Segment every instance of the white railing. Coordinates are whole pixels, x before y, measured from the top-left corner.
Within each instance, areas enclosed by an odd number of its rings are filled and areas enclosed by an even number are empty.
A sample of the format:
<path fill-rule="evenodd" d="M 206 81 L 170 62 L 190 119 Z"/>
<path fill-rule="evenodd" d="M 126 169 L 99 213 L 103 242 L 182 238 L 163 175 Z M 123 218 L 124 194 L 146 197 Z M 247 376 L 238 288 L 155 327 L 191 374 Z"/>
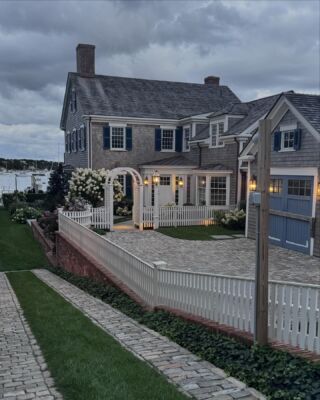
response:
<path fill-rule="evenodd" d="M 132 290 L 150 306 L 165 306 L 173 309 L 177 309 L 250 333 L 254 332 L 254 283 L 253 279 L 178 270 L 167 269 L 164 262 L 149 264 L 117 245 L 60 213 L 59 218 L 59 230 L 100 263 L 104 268 L 112 273 Z M 320 286 L 285 282 L 269 281 L 269 338 L 294 346 L 320 354 Z"/>
<path fill-rule="evenodd" d="M 106 208 L 104 207 L 100 207 L 98 208 L 92 208 L 92 216 L 91 225 L 92 225 L 97 228 L 101 229 L 105 229 L 109 228 L 109 226 L 108 219 L 109 215 L 106 211 Z"/>
<path fill-rule="evenodd" d="M 146 228 L 153 228 L 154 226 L 154 207 L 150 206 L 151 207 L 143 207 L 143 227 Z"/>
<path fill-rule="evenodd" d="M 210 225 L 214 223 L 214 212 L 216 211 L 216 207 L 212 206 L 160 206 L 159 209 L 159 227 L 170 227 L 197 225 Z"/>
<path fill-rule="evenodd" d="M 63 215 L 70 218 L 81 225 L 88 227 L 91 225 L 92 217 L 92 210 L 93 209 L 89 208 L 83 211 L 61 211 Z"/>

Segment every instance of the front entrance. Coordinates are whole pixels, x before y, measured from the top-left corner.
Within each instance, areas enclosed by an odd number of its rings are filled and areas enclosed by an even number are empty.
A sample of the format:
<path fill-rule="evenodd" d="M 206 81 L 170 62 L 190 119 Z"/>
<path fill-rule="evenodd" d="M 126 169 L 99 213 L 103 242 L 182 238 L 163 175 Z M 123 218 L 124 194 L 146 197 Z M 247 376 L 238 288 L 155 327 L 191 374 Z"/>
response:
<path fill-rule="evenodd" d="M 270 207 L 269 230 L 269 238 L 271 243 L 279 246 L 298 251 L 303 253 L 310 254 L 312 222 L 313 177 L 309 176 L 292 176 L 276 175 L 271 177 L 270 192 Z"/>

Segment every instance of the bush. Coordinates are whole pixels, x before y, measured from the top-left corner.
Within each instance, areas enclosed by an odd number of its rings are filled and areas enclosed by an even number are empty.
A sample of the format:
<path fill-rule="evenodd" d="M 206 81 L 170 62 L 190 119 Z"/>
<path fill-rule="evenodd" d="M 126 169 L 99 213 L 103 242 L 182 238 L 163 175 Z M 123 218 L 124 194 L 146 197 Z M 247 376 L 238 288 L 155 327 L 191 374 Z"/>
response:
<path fill-rule="evenodd" d="M 68 198 L 66 202 L 64 208 L 65 211 L 84 211 L 87 209 L 88 205 L 87 201 L 86 201 L 80 197 L 76 197 L 74 198 Z"/>
<path fill-rule="evenodd" d="M 3 203 L 4 207 L 8 209 L 11 204 L 15 202 L 25 202 L 26 200 L 26 196 L 24 192 L 20 192 L 16 191 L 13 193 L 4 193 L 2 196 Z"/>
<path fill-rule="evenodd" d="M 240 210 L 237 209 L 226 212 L 224 216 L 221 220 L 221 224 L 227 228 L 232 229 L 243 229 L 245 228 L 246 214 L 244 210 Z"/>
<path fill-rule="evenodd" d="M 43 229 L 44 235 L 48 238 L 53 241 L 55 240 L 55 233 L 58 229 L 58 214 L 55 212 L 50 212 L 46 211 L 39 219 L 38 217 L 38 222 L 41 228 Z"/>
<path fill-rule="evenodd" d="M 133 212 L 129 210 L 128 207 L 123 207 L 125 208 L 119 207 L 116 210 L 116 215 L 121 216 L 130 216 L 132 213 Z"/>
<path fill-rule="evenodd" d="M 7 208 L 10 215 L 13 215 L 16 211 L 18 209 L 26 208 L 30 206 L 27 202 L 19 201 L 15 201 L 11 203 L 10 204 Z"/>
<path fill-rule="evenodd" d="M 38 210 L 32 207 L 27 207 L 23 208 L 17 208 L 12 217 L 12 219 L 13 221 L 21 224 L 25 224 L 26 223 L 28 219 L 34 219 L 38 218 L 41 214 L 42 213 Z"/>
<path fill-rule="evenodd" d="M 34 193 L 30 192 L 25 194 L 25 198 L 28 203 L 34 203 L 36 201 L 40 201 L 38 200 L 44 201 L 46 199 L 47 195 L 46 193 Z"/>

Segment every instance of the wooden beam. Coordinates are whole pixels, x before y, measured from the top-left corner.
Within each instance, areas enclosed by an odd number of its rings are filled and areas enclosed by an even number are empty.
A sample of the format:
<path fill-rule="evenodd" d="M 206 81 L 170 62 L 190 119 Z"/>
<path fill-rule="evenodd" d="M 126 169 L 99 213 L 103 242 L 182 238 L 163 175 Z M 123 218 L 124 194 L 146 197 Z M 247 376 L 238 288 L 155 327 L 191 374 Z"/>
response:
<path fill-rule="evenodd" d="M 255 341 L 260 345 L 266 345 L 268 342 L 268 265 L 269 231 L 268 227 L 269 215 L 269 197 L 270 175 L 271 140 L 271 119 L 266 119 L 259 122 L 259 140 L 258 163 L 258 168 L 257 191 L 261 193 L 261 203 L 257 210 L 259 223 L 257 241 L 257 257 L 256 280 L 255 317 Z"/>

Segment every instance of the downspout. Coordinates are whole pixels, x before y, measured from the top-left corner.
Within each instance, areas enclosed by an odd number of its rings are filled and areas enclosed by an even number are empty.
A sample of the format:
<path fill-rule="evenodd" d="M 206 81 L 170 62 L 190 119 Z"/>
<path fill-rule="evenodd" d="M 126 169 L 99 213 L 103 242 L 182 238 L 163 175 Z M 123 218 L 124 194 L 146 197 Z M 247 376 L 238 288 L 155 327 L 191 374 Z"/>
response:
<path fill-rule="evenodd" d="M 202 164 L 202 149 L 199 142 L 197 142 L 197 144 L 199 151 L 198 163 L 198 167 L 200 168 Z"/>
<path fill-rule="evenodd" d="M 237 138 L 234 139 L 237 144 L 237 154 L 236 171 L 236 188 L 235 195 L 236 205 L 238 201 L 238 192 L 239 186 L 238 188 L 239 174 L 239 156 L 240 144 Z"/>
<path fill-rule="evenodd" d="M 91 128 L 91 116 L 89 116 L 88 125 L 89 136 L 88 134 L 90 141 L 90 150 L 88 152 L 88 156 L 90 152 L 90 164 L 87 166 L 92 169 L 92 145 Z"/>

